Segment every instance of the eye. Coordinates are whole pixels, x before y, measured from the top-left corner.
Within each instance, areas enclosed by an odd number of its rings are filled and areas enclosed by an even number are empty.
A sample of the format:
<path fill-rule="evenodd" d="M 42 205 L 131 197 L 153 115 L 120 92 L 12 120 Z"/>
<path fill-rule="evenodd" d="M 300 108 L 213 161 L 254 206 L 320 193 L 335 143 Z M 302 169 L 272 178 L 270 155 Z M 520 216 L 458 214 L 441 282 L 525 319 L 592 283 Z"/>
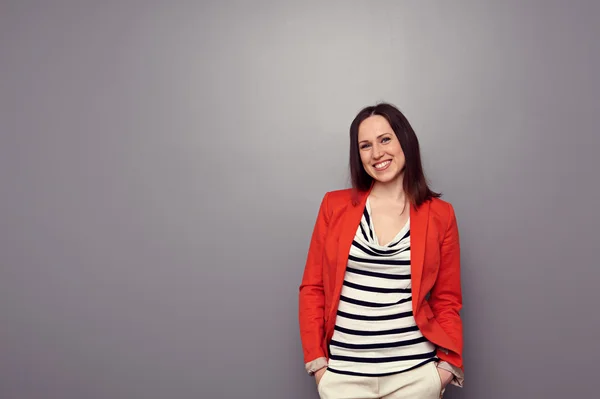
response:
<path fill-rule="evenodd" d="M 389 142 L 391 141 L 391 137 L 387 136 L 385 137 L 380 141 L 383 143 Z"/>
<path fill-rule="evenodd" d="M 371 145 L 367 144 L 363 144 L 358 147 L 362 150 L 366 149 Z"/>

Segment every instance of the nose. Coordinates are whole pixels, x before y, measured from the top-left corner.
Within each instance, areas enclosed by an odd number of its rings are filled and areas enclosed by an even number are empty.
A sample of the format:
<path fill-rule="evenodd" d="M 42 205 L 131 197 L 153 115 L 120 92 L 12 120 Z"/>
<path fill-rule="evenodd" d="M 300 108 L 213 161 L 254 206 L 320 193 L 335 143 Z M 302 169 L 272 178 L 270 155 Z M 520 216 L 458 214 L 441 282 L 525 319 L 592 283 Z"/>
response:
<path fill-rule="evenodd" d="M 375 145 L 373 149 L 374 150 L 373 155 L 373 157 L 377 159 L 381 158 L 384 154 L 384 152 L 382 148 L 378 145 Z"/>

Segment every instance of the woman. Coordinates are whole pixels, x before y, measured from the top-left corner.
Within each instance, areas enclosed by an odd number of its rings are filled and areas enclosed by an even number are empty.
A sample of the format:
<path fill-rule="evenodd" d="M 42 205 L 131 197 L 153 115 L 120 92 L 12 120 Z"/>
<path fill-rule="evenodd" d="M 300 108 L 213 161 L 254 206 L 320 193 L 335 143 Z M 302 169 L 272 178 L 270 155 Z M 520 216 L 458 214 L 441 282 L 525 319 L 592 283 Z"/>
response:
<path fill-rule="evenodd" d="M 299 295 L 299 321 L 306 371 L 315 377 L 320 397 L 324 399 L 409 398 L 440 398 L 448 384 L 463 386 L 462 346 L 462 322 L 459 314 L 462 304 L 460 273 L 459 237 L 453 207 L 428 187 L 422 168 L 418 140 L 406 117 L 393 105 L 382 103 L 362 109 L 350 126 L 350 162 L 352 189 L 328 192 L 323 198 L 312 236 Z"/>

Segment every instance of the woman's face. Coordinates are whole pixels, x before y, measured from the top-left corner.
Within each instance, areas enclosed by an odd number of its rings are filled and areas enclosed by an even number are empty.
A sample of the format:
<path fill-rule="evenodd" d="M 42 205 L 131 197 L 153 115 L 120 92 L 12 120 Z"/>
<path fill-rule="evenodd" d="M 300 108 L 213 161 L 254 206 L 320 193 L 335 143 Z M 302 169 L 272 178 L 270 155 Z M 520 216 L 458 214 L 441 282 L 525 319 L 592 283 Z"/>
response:
<path fill-rule="evenodd" d="M 358 146 L 362 164 L 366 172 L 374 179 L 379 182 L 388 183 L 401 178 L 404 170 L 405 162 L 405 158 L 400 143 L 386 118 L 379 115 L 372 115 L 366 119 L 359 125 L 358 134 Z"/>

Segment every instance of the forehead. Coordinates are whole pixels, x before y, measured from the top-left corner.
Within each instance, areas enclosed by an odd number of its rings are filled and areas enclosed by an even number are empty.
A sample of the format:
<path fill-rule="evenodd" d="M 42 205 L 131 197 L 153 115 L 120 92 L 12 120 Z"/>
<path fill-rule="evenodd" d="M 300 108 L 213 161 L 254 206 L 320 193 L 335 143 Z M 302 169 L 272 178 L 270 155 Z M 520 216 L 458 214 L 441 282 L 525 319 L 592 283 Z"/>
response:
<path fill-rule="evenodd" d="M 393 133 L 393 130 L 387 120 L 387 119 L 382 116 L 378 115 L 372 115 L 366 119 L 359 125 L 358 134 L 358 141 L 366 140 L 370 140 L 374 139 L 378 136 L 385 133 Z"/>

